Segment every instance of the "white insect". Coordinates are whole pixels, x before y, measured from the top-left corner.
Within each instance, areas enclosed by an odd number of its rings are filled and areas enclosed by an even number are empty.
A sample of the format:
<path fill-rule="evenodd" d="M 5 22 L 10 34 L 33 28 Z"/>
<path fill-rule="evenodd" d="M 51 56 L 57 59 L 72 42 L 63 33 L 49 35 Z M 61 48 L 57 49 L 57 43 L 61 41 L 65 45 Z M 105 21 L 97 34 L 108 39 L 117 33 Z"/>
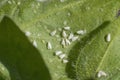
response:
<path fill-rule="evenodd" d="M 26 31 L 25 34 L 26 36 L 30 36 L 32 34 L 28 31 Z"/>
<path fill-rule="evenodd" d="M 106 39 L 107 42 L 110 42 L 111 40 L 111 34 L 109 34 L 111 33 L 107 34 Z"/>
<path fill-rule="evenodd" d="M 65 31 L 63 29 L 62 34 L 62 35 L 65 39 L 67 36 L 67 35 Z"/>
<path fill-rule="evenodd" d="M 82 35 L 86 33 L 86 30 L 80 30 L 76 32 L 77 34 Z"/>
<path fill-rule="evenodd" d="M 50 49 L 52 49 L 52 46 L 50 42 L 47 43 L 47 48 Z"/>
<path fill-rule="evenodd" d="M 58 56 L 62 54 L 64 52 L 60 51 L 55 51 L 55 55 Z"/>
<path fill-rule="evenodd" d="M 78 40 L 79 36 L 74 36 L 73 38 L 72 36 L 72 41 L 74 41 Z"/>
<path fill-rule="evenodd" d="M 63 59 L 62 61 L 63 63 L 67 63 L 70 62 L 66 59 Z"/>
<path fill-rule="evenodd" d="M 68 26 L 64 27 L 64 30 L 70 30 L 70 28 L 71 27 Z"/>
<path fill-rule="evenodd" d="M 98 79 L 99 78 L 103 76 L 106 77 L 108 75 L 103 71 L 99 71 L 97 75 Z"/>
<path fill-rule="evenodd" d="M 58 58 L 62 59 L 65 58 L 66 54 L 62 54 L 58 56 L 60 57 Z"/>
<path fill-rule="evenodd" d="M 34 39 L 33 44 L 33 46 L 37 47 L 37 43 Z"/>
<path fill-rule="evenodd" d="M 63 46 L 64 48 L 66 44 L 65 42 L 65 39 L 62 39 L 61 43 Z"/>
<path fill-rule="evenodd" d="M 72 43 L 67 39 L 65 39 L 65 41 L 66 45 L 70 45 Z"/>
<path fill-rule="evenodd" d="M 74 36 L 74 34 L 72 33 L 71 32 L 68 38 L 70 41 Z"/>
<path fill-rule="evenodd" d="M 55 35 L 57 31 L 55 30 L 51 32 L 50 35 L 53 36 Z"/>

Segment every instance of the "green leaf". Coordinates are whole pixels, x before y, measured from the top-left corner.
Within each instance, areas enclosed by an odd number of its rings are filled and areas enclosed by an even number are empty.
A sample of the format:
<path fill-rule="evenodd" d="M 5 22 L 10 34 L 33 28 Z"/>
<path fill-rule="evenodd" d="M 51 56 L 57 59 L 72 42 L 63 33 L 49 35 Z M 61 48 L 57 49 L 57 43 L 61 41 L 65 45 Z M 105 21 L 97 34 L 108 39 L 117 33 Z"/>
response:
<path fill-rule="evenodd" d="M 95 30 L 94 30 L 89 34 L 88 35 L 86 41 L 84 40 L 85 41 L 85 45 L 84 46 L 79 53 L 80 53 L 76 64 L 76 70 L 77 78 L 80 80 L 118 80 L 120 79 L 119 74 L 120 76 L 120 61 L 119 63 L 120 57 L 120 42 L 119 44 L 120 38 L 120 19 L 118 19 L 116 20 L 109 25 L 107 27 L 104 23 Z M 103 71 L 107 74 L 106 78 L 105 76 L 99 77 L 97 76 L 99 72 L 99 71 Z M 106 40 L 109 33 L 111 34 L 111 40 L 110 42 Z"/>
<path fill-rule="evenodd" d="M 69 74 L 71 78 L 76 78 L 77 77 L 75 73 L 76 73 L 76 65 L 77 59 L 79 56 L 80 51 L 84 48 L 87 43 L 88 45 L 88 43 L 92 38 L 92 37 L 96 35 L 92 35 L 98 33 L 101 29 L 107 27 L 110 23 L 110 21 L 106 21 L 99 26 L 98 27 L 98 28 L 94 30 L 81 39 L 79 42 L 74 45 L 70 52 L 69 57 L 71 62 L 67 65 L 67 70 L 69 71 L 70 70 Z M 74 72 L 74 76 L 73 74 Z M 73 56 L 73 54 L 74 54 L 74 55 Z M 73 66 L 70 66 L 71 65 Z"/>
<path fill-rule="evenodd" d="M 87 33 L 91 32 L 99 26 L 106 21 L 111 21 L 115 19 L 120 6 L 120 1 L 118 0 L 110 0 L 112 1 L 106 0 L 103 1 L 99 0 L 64 0 L 64 2 L 62 2 L 59 0 L 46 0 L 43 2 L 39 2 L 38 0 L 1 0 L 0 3 L 0 18 L 3 19 L 1 18 L 5 15 L 7 15 L 12 18 L 13 21 L 18 25 L 21 30 L 25 32 L 27 31 L 31 32 L 31 34 L 28 38 L 32 43 L 35 39 L 38 45 L 37 48 L 40 52 L 50 72 L 51 76 L 53 80 L 71 80 L 71 78 L 76 78 L 74 70 L 74 64 L 71 64 L 76 61 L 77 58 L 76 57 L 77 52 L 79 49 L 79 43 L 77 47 L 78 48 L 74 48 L 74 45 L 78 43 L 78 41 L 73 42 L 71 45 L 64 48 L 61 46 L 60 41 L 62 38 L 60 34 L 61 34 L 61 30 L 60 32 L 59 29 L 63 29 L 63 27 L 68 26 L 72 27 L 71 28 L 71 30 L 66 34 L 68 34 L 71 32 L 76 33 L 76 31 L 82 29 L 86 29 Z M 69 63 L 67 65 L 62 63 L 60 59 L 56 56 L 54 56 L 54 52 L 57 50 L 61 50 L 62 51 L 68 55 L 69 61 Z M 46 45 L 49 40 L 54 48 L 52 50 L 48 50 L 46 46 Z M 56 29 L 57 31 L 57 37 L 55 36 L 53 37 L 48 34 L 54 30 Z M 62 23 L 67 22 L 66 26 Z M 85 36 L 80 36 L 80 38 L 84 37 Z M 18 2 L 22 3 L 18 5 Z M 11 1 L 11 5 L 10 3 Z M 71 58 L 72 56 L 72 60 Z"/>
<path fill-rule="evenodd" d="M 0 61 L 5 67 L 2 68 L 7 68 L 4 70 L 5 69 L 1 69 L 4 71 L 0 71 L 0 73 L 4 74 L 3 75 L 3 78 L 6 80 L 41 80 L 39 79 L 45 80 L 49 80 L 51 79 L 50 76 L 49 72 L 40 54 L 40 50 L 38 53 L 38 50 L 32 45 L 24 34 L 25 33 L 21 32 L 17 25 L 10 19 L 8 17 L 4 17 L 0 24 L 0 46 L 1 44 L 0 49 Z M 9 73 L 8 75 L 5 70 L 7 69 Z"/>

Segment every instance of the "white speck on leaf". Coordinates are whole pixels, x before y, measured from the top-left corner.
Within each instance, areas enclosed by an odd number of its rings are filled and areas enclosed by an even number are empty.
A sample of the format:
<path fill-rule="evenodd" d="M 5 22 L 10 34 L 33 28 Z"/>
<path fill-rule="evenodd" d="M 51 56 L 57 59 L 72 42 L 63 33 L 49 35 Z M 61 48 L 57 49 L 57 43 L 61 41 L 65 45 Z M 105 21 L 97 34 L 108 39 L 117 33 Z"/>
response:
<path fill-rule="evenodd" d="M 63 53 L 61 52 L 63 51 L 55 51 L 55 55 L 58 56 Z"/>
<path fill-rule="evenodd" d="M 106 77 L 108 75 L 103 71 L 99 71 L 97 75 L 98 79 L 99 78 L 103 76 Z"/>
<path fill-rule="evenodd" d="M 33 46 L 37 47 L 37 43 L 34 39 L 33 44 Z"/>
<path fill-rule="evenodd" d="M 42 36 L 40 35 L 42 34 L 37 34 L 38 37 Z"/>
<path fill-rule="evenodd" d="M 49 0 L 47 0 L 36 0 L 39 2 L 45 2 Z"/>
<path fill-rule="evenodd" d="M 79 37 L 78 36 L 74 36 L 73 38 L 72 36 L 72 41 L 74 41 L 78 40 Z"/>
<path fill-rule="evenodd" d="M 57 39 L 58 37 L 59 39 L 60 35 L 55 35 Z"/>
<path fill-rule="evenodd" d="M 86 30 L 80 30 L 76 32 L 77 34 L 82 35 L 86 33 Z"/>
<path fill-rule="evenodd" d="M 64 2 L 66 0 L 60 0 L 60 2 Z"/>
<path fill-rule="evenodd" d="M 57 31 L 55 30 L 51 32 L 50 35 L 53 36 L 55 35 Z"/>
<path fill-rule="evenodd" d="M 58 56 L 60 57 L 58 58 L 62 59 L 65 58 L 66 54 L 62 54 Z"/>
<path fill-rule="evenodd" d="M 52 46 L 50 42 L 47 43 L 47 48 L 50 49 L 52 49 Z"/>
<path fill-rule="evenodd" d="M 26 36 L 30 36 L 32 34 L 28 31 L 26 31 L 25 34 Z"/>
<path fill-rule="evenodd" d="M 64 21 L 63 24 L 66 25 L 67 25 L 67 21 Z"/>
<path fill-rule="evenodd" d="M 62 31 L 62 28 L 58 28 L 59 31 Z"/>
<path fill-rule="evenodd" d="M 36 4 L 39 6 L 40 6 L 40 3 Z"/>
<path fill-rule="evenodd" d="M 4 71 L 6 69 L 3 67 L 0 68 Z"/>
<path fill-rule="evenodd" d="M 66 45 L 70 45 L 72 43 L 67 39 L 65 39 Z"/>
<path fill-rule="evenodd" d="M 45 40 L 41 40 L 43 44 L 44 43 L 45 45 L 46 41 Z"/>
<path fill-rule="evenodd" d="M 67 35 L 65 31 L 63 29 L 62 34 L 62 35 L 65 39 L 67 36 Z"/>
<path fill-rule="evenodd" d="M 74 37 L 74 34 L 71 32 L 68 37 L 69 41 L 70 40 Z"/>
<path fill-rule="evenodd" d="M 69 16 L 72 14 L 70 13 L 66 14 Z"/>
<path fill-rule="evenodd" d="M 17 2 L 17 5 L 20 5 L 21 3 L 22 2 Z"/>
<path fill-rule="evenodd" d="M 63 59 L 63 63 L 65 63 L 65 64 L 69 62 L 67 59 Z"/>
<path fill-rule="evenodd" d="M 106 39 L 107 42 L 110 42 L 111 40 L 111 34 L 109 34 L 111 33 L 107 34 Z"/>
<path fill-rule="evenodd" d="M 65 46 L 65 39 L 62 39 L 61 43 L 63 46 L 64 48 Z"/>
<path fill-rule="evenodd" d="M 68 26 L 64 27 L 64 30 L 70 30 L 70 28 L 71 27 Z"/>
<path fill-rule="evenodd" d="M 71 40 L 74 36 L 75 35 L 71 32 L 69 35 L 68 39 Z"/>

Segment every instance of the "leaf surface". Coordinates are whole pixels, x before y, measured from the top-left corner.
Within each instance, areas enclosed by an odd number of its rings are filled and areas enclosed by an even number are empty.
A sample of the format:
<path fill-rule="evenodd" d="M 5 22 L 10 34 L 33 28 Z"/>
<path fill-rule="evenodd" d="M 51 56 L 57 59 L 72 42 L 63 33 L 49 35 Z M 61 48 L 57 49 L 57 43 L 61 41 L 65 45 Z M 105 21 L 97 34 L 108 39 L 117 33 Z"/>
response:
<path fill-rule="evenodd" d="M 76 64 L 76 70 L 77 76 L 79 80 L 118 80 L 120 79 L 119 74 L 120 76 L 120 70 L 119 72 L 120 66 L 120 61 L 119 63 L 120 57 L 119 49 L 120 43 L 119 45 L 120 37 L 120 19 L 115 20 L 114 22 L 107 26 L 102 25 L 97 28 L 97 32 L 95 32 L 96 30 L 93 31 L 88 35 L 89 37 L 86 42 L 87 42 L 83 49 L 81 50 Z M 105 77 L 103 76 L 99 78 L 97 75 L 98 75 L 99 71 L 103 71 L 108 75 Z M 107 40 L 108 34 L 111 34 L 111 38 L 110 42 L 108 41 Z"/>
<path fill-rule="evenodd" d="M 71 32 L 76 33 L 76 31 L 85 29 L 87 32 L 88 33 L 92 31 L 106 21 L 113 21 L 116 17 L 116 15 L 119 9 L 120 5 L 120 1 L 118 0 L 110 0 L 112 1 L 106 0 L 102 1 L 98 0 L 63 0 L 63 2 L 61 2 L 62 0 L 15 0 L 1 0 L 0 3 L 0 18 L 3 19 L 1 18 L 5 15 L 7 15 L 12 18 L 12 19 L 19 27 L 23 32 L 29 31 L 32 34 L 28 37 L 31 42 L 31 43 L 35 40 L 37 43 L 37 48 L 40 52 L 50 72 L 51 76 L 53 80 L 69 80 L 76 77 L 74 74 L 75 74 L 74 69 L 76 67 L 72 67 L 77 58 L 76 57 L 77 52 L 79 49 L 79 43 L 76 49 L 74 49 L 75 43 L 76 45 L 79 41 L 72 42 L 71 45 L 66 47 L 67 48 L 63 48 L 60 43 L 62 38 L 61 35 L 61 31 L 58 31 L 64 28 L 62 27 L 69 26 L 71 27 L 71 30 L 66 32 L 68 34 Z M 66 55 L 70 55 L 67 57 L 69 58 L 69 62 L 67 65 L 62 63 L 62 61 L 56 56 L 54 56 L 54 52 L 57 50 L 60 50 L 64 52 Z M 53 49 L 52 50 L 48 50 L 46 45 L 48 41 L 50 41 L 52 45 Z M 56 36 L 50 36 L 50 34 L 53 30 L 57 30 L 57 32 Z M 86 34 L 82 36 L 78 36 L 80 37 L 80 39 L 86 35 L 88 34 Z M 68 22 L 67 23 L 67 24 L 64 23 Z"/>

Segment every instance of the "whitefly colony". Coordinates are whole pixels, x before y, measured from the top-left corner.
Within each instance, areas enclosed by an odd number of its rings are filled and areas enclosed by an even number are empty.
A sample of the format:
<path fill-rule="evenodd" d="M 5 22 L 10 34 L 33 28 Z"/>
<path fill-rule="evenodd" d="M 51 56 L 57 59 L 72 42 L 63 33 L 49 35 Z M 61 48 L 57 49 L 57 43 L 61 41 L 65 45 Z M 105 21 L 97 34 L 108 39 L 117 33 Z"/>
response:
<path fill-rule="evenodd" d="M 71 30 L 71 27 L 69 26 L 65 26 L 67 27 L 62 27 L 64 28 L 60 30 L 60 27 L 57 31 L 56 29 L 49 33 L 50 35 L 50 36 L 54 37 L 58 31 L 61 31 L 62 35 L 61 40 L 60 42 L 62 46 L 65 46 L 62 48 L 69 46 L 70 45 L 75 41 L 79 39 L 79 36 L 84 35 L 86 32 L 85 28 L 83 31 L 82 29 L 75 32 L 79 35 L 74 34 Z M 61 59 L 63 63 L 68 63 L 69 62 L 66 56 L 66 52 L 65 54 L 64 52 L 60 50 L 57 50 L 53 53 L 55 53 L 55 56 L 57 56 Z M 98 77 L 99 78 L 103 76 L 105 77 L 108 75 L 103 71 L 99 71 L 97 75 Z M 52 50 L 53 49 L 52 42 L 48 41 L 47 42 L 47 46 L 46 46 L 48 50 Z M 14 0 L 10 1 L 12 0 L 8 0 L 8 4 L 14 4 L 21 5 L 21 2 L 20 1 L 16 2 Z M 108 33 L 105 40 L 108 42 L 112 41 L 111 40 L 111 35 L 112 34 Z M 27 31 L 26 30 L 25 35 L 29 37 L 30 36 L 32 35 L 31 32 Z M 33 47 L 34 45 L 37 49 L 38 46 L 36 40 L 33 40 Z M 43 2 L 48 1 L 46 0 L 38 0 L 36 1 Z M 67 25 L 67 21 L 62 22 L 65 24 L 63 25 Z M 60 0 L 60 2 L 64 2 L 64 0 Z M 66 30 L 67 31 L 71 32 L 67 34 Z M 69 16 L 72 14 L 68 13 Z M 40 5 L 39 3 L 38 7 Z M 34 12 L 36 12 L 35 10 Z"/>

